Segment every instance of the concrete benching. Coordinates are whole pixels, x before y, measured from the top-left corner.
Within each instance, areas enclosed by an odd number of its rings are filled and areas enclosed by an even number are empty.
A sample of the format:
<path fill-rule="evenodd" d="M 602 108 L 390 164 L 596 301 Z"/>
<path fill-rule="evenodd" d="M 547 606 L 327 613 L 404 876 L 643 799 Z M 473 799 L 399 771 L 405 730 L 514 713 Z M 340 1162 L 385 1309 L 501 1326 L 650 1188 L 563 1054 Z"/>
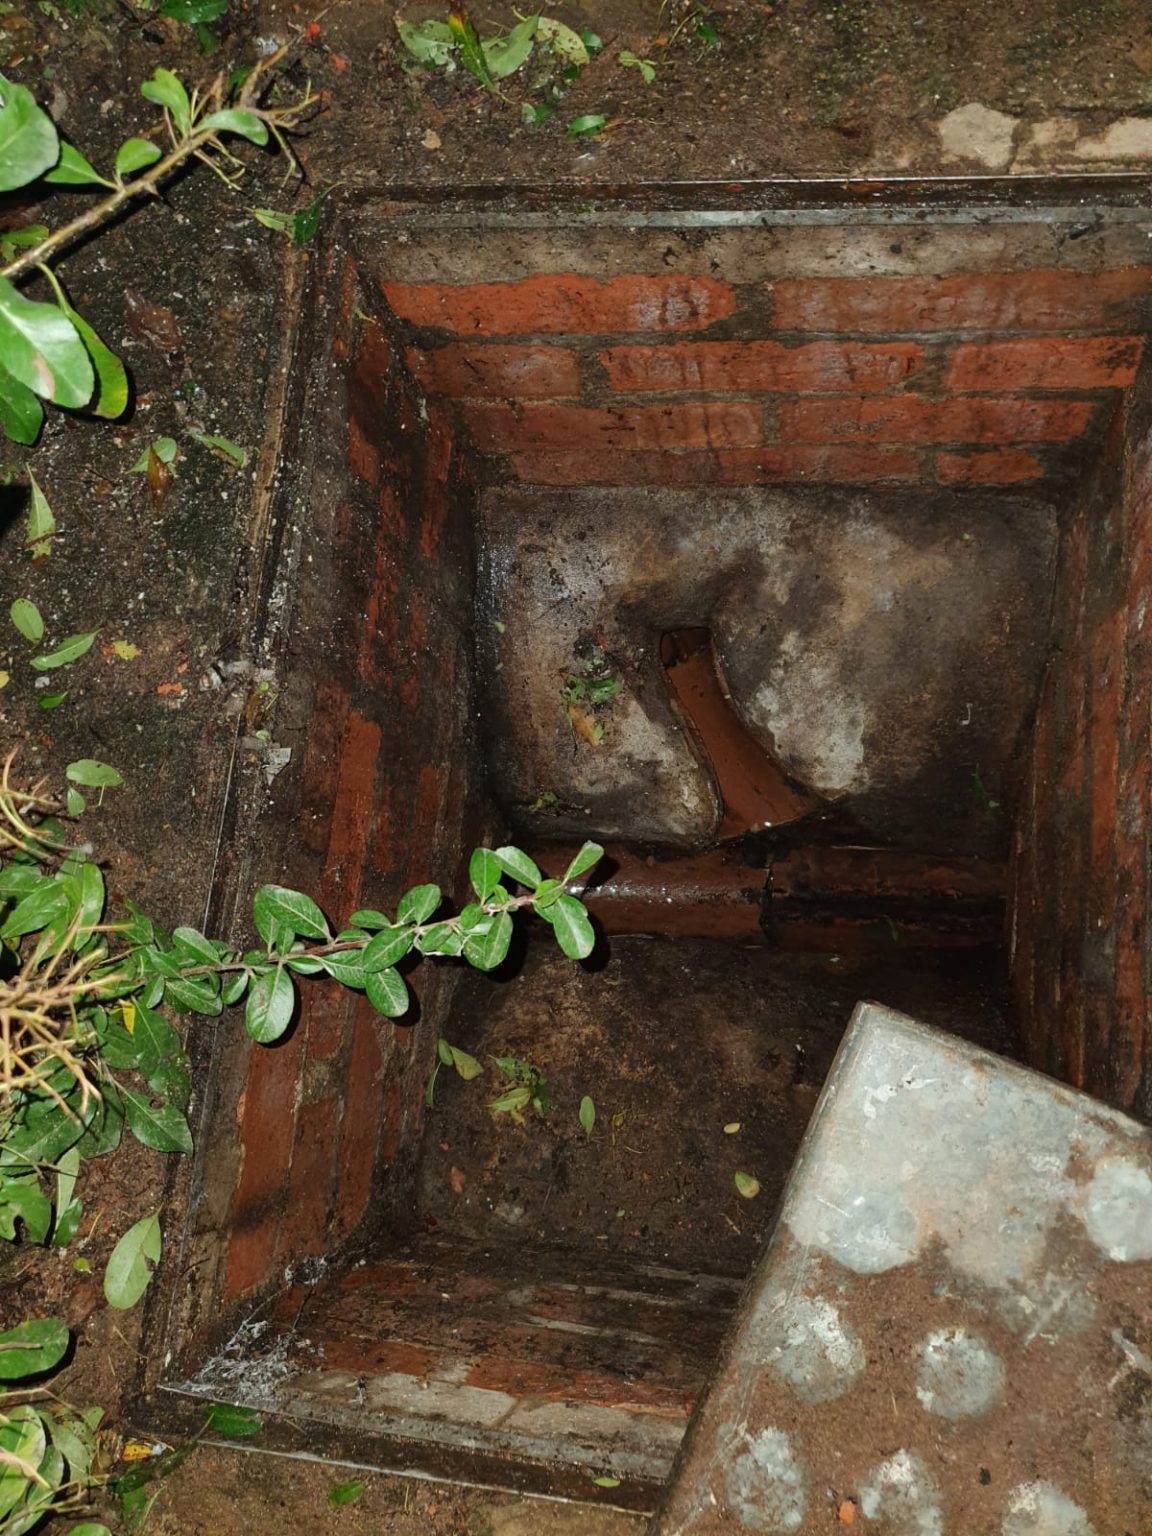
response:
<path fill-rule="evenodd" d="M 577 968 L 532 939 L 492 978 L 428 962 L 413 973 L 415 1015 L 393 1027 L 356 995 L 315 983 L 289 1039 L 262 1050 L 221 1029 L 206 1075 L 184 1253 L 153 1309 L 164 1360 L 140 1413 L 156 1426 L 177 1424 L 208 1394 L 262 1409 L 265 1446 L 650 1508 L 710 1366 L 853 1003 L 865 996 L 1001 1049 L 1015 1049 L 1006 1001 L 1016 996 L 1025 1058 L 1142 1116 L 1151 1110 L 1146 958 L 1150 671 L 1143 613 L 1150 578 L 1148 412 L 1140 358 L 1148 317 L 1147 227 L 1129 208 L 1020 211 L 991 201 L 981 210 L 890 206 L 653 214 L 615 204 L 602 214 L 361 207 L 317 257 L 299 313 L 292 386 L 277 434 L 280 482 L 263 559 L 264 653 L 280 674 L 275 736 L 293 755 L 269 791 L 245 745 L 218 881 L 217 919 L 239 925 L 254 883 L 269 879 L 311 891 L 336 921 L 432 878 L 460 902 L 467 852 L 480 840 L 556 846 L 598 836 L 666 885 L 667 921 L 620 922 L 591 965 Z M 794 813 L 734 829 L 723 744 L 674 687 L 662 636 L 708 631 L 722 711 Z M 425 1106 L 439 1035 L 476 1054 L 531 1058 L 548 1076 L 554 1107 L 524 1127 L 487 1113 L 488 1084 L 442 1080 Z M 718 859 L 741 920 L 701 927 L 703 910 Z M 571 686 L 604 674 L 621 686 L 599 703 Z M 592 1139 L 575 1120 L 583 1093 L 599 1107 Z M 735 1196 L 735 1169 L 760 1177 L 757 1201 Z M 806 919 L 788 929 L 780 902 L 792 890 Z"/>

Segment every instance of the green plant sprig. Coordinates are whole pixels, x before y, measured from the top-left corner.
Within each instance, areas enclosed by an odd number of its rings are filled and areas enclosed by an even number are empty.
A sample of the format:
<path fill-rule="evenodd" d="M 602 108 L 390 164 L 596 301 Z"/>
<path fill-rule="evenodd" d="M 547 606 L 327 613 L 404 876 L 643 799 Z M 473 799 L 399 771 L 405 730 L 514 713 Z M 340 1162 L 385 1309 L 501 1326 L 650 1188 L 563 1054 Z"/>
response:
<path fill-rule="evenodd" d="M 129 139 L 120 149 L 112 178 L 101 177 L 70 145 L 62 144 L 61 162 L 44 179 L 64 185 L 104 185 L 111 194 L 0 267 L 0 276 L 11 281 L 40 266 L 63 247 L 115 218 L 127 203 L 139 197 L 157 195 L 159 185 L 187 160 L 195 156 L 231 183 L 234 179 L 221 168 L 220 159 L 239 164 L 222 143 L 222 134 L 235 135 L 263 147 L 271 136 L 291 158 L 292 150 L 284 136 L 319 99 L 308 90 L 299 102 L 283 107 L 264 107 L 258 102 L 269 72 L 294 45 L 289 44 L 256 64 L 237 93 L 229 93 L 227 77 L 221 73 L 203 89 L 194 88 L 190 94 L 174 72 L 160 67 L 141 87 L 142 95 L 163 108 L 165 128 L 172 148 L 165 154 L 148 138 Z M 122 171 L 147 163 L 146 155 L 155 162 L 129 180 Z"/>
<path fill-rule="evenodd" d="M 474 850 L 469 873 L 476 900 L 454 915 L 439 915 L 444 895 L 434 883 L 414 887 L 401 898 L 394 918 L 370 908 L 353 912 L 346 928 L 334 933 L 322 909 L 305 893 L 272 884 L 259 888 L 253 900 L 253 919 L 264 949 L 239 951 L 184 926 L 168 934 L 137 910 L 113 931 L 128 942 L 106 956 L 92 976 L 102 1002 L 136 998 L 148 1010 L 166 1003 L 178 1011 L 215 1016 L 246 997 L 245 1022 L 249 1035 L 265 1045 L 281 1037 L 291 1021 L 297 1000 L 296 978 L 325 974 L 366 996 L 376 1011 L 388 1018 L 402 1017 L 410 1005 L 408 986 L 396 966 L 410 954 L 433 958 L 461 958 L 477 969 L 492 970 L 505 959 L 511 943 L 514 914 L 529 909 L 551 926 L 562 953 L 576 960 L 589 956 L 596 938 L 584 905 L 564 887 L 592 869 L 603 853 L 591 842 L 579 850 L 562 879 L 546 878 L 526 853 L 512 846 Z M 502 882 L 506 878 L 526 888 L 514 895 Z M 21 926 L 19 905 L 7 922 Z"/>

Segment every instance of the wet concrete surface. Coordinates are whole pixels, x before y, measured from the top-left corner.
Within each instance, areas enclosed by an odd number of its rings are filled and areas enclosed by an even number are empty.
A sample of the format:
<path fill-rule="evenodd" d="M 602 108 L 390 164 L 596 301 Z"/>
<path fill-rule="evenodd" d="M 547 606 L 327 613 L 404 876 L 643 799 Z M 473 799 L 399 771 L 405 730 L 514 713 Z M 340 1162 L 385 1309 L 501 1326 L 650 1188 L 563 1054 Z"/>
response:
<path fill-rule="evenodd" d="M 946 492 L 861 494 L 838 489 L 681 492 L 648 488 L 560 492 L 506 489 L 486 495 L 480 581 L 482 680 L 495 786 L 519 829 L 685 846 L 704 845 L 720 831 L 722 808 L 711 764 L 683 726 L 658 653 L 661 634 L 685 625 L 708 626 L 730 704 L 749 732 L 798 786 L 841 809 L 866 834 L 927 852 L 1003 853 L 1015 763 L 1040 674 L 1050 598 L 1055 522 L 1044 505 L 1002 496 L 975 499 Z M 592 669 L 616 681 L 617 692 L 594 711 L 599 736 L 580 732 L 566 707 L 566 680 Z"/>

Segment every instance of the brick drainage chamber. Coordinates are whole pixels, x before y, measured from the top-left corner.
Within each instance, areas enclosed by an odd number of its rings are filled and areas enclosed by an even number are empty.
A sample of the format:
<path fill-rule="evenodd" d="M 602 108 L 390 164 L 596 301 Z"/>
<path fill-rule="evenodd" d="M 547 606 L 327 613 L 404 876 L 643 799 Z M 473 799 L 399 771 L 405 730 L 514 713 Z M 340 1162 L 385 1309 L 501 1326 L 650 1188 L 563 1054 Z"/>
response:
<path fill-rule="evenodd" d="M 153 1368 L 138 1418 L 166 1435 L 197 1421 L 205 1397 L 259 1409 L 265 1449 L 650 1510 L 705 1382 L 854 1003 L 869 998 L 1010 1054 L 1144 1118 L 1152 1108 L 1147 970 L 1152 432 L 1143 342 L 1150 318 L 1149 220 L 1127 180 L 1028 182 L 630 190 L 587 202 L 480 190 L 456 203 L 366 199 L 348 208 L 295 295 L 285 398 L 270 428 L 279 469 L 256 567 L 261 646 L 278 673 L 273 739 L 293 755 L 268 788 L 256 741 L 242 735 L 217 880 L 216 921 L 239 928 L 254 884 L 267 879 L 310 891 L 337 922 L 432 879 L 459 905 L 471 847 L 514 840 L 556 874 L 585 837 L 609 847 L 587 895 L 602 936 L 591 962 L 574 965 L 534 930 L 492 976 L 428 961 L 411 972 L 414 1012 L 394 1026 L 336 984 L 310 984 L 290 1037 L 268 1050 L 223 1027 L 203 1062 L 205 1093 L 181 1259 L 152 1303 Z M 442 1072 L 425 1107 L 440 1036 L 480 1058 L 525 1057 L 548 1076 L 552 1109 L 521 1126 L 487 1111 L 495 1087 Z M 576 1119 L 583 1094 L 598 1107 L 591 1137 Z M 737 1170 L 760 1179 L 756 1200 L 735 1193 Z"/>

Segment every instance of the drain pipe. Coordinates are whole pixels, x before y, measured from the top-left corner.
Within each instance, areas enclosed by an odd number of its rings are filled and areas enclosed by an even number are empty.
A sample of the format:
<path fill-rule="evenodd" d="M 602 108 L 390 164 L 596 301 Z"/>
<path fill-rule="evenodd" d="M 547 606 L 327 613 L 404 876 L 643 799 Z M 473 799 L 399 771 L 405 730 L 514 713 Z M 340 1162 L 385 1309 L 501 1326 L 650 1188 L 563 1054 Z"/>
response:
<path fill-rule="evenodd" d="M 663 858 L 644 855 L 622 844 L 609 845 L 587 888 L 578 880 L 572 886 L 606 933 L 765 941 L 781 949 L 821 951 L 891 950 L 893 944 L 932 948 L 987 946 L 1002 943 L 1006 881 L 1004 866 L 963 857 L 928 857 L 885 848 L 808 845 L 782 849 L 765 863 L 744 863 L 740 843 L 732 843 L 697 853 Z M 528 851 L 546 869 L 562 868 L 572 848 L 547 844 Z"/>

